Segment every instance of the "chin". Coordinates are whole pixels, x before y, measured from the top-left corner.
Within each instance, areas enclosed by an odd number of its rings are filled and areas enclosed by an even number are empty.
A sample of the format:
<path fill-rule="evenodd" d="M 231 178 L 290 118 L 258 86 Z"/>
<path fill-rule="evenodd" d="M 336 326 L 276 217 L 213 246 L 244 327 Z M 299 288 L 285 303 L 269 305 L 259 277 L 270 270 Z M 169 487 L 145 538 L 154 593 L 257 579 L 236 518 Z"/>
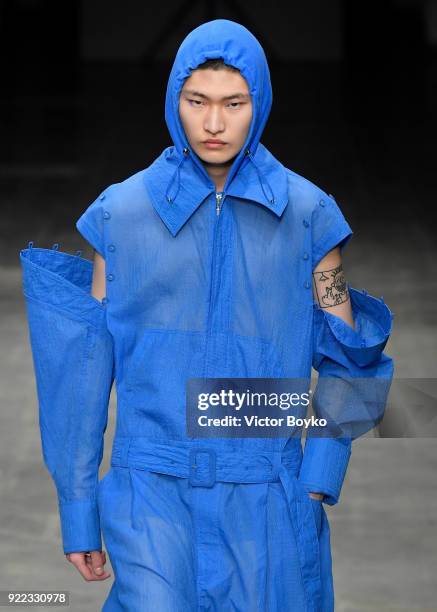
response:
<path fill-rule="evenodd" d="M 236 154 L 234 153 L 230 154 L 228 151 L 225 155 L 224 153 L 219 151 L 207 151 L 201 150 L 203 151 L 196 152 L 198 156 L 203 162 L 211 164 L 225 164 L 231 162 L 235 158 Z"/>

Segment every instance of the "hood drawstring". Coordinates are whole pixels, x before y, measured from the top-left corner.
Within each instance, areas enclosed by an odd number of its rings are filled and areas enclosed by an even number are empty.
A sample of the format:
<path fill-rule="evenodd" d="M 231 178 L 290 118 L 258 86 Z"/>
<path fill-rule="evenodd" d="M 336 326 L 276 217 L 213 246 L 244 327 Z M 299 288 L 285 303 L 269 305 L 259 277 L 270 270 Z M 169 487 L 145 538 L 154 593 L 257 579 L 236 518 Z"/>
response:
<path fill-rule="evenodd" d="M 180 160 L 167 186 L 165 194 L 167 201 L 170 203 L 175 200 L 179 192 L 180 186 L 180 167 L 188 157 L 190 150 L 185 146 L 183 150 L 183 155 Z M 267 177 L 263 175 L 252 154 L 247 148 L 245 154 L 253 164 L 257 172 L 261 187 L 266 198 L 273 205 L 275 201 L 274 193 L 268 181 Z M 177 186 L 175 194 L 172 196 L 169 195 L 171 186 L 177 175 Z M 264 187 L 263 178 L 270 191 L 270 196 L 268 196 Z"/>
<path fill-rule="evenodd" d="M 245 153 L 247 157 L 251 160 L 256 169 L 261 186 L 264 194 L 267 200 L 274 205 L 275 199 L 274 193 L 268 181 L 267 177 L 263 175 L 260 169 L 256 163 L 254 158 L 252 154 L 248 148 Z M 263 183 L 263 178 L 270 191 L 270 198 L 266 193 Z"/>
<path fill-rule="evenodd" d="M 180 167 L 187 158 L 188 160 L 189 150 L 186 146 L 183 150 L 183 155 L 178 164 L 167 186 L 165 194 L 167 201 L 170 203 L 175 199 L 179 191 L 180 187 Z M 169 196 L 170 188 L 174 180 L 177 174 L 177 187 L 176 192 L 173 196 Z"/>

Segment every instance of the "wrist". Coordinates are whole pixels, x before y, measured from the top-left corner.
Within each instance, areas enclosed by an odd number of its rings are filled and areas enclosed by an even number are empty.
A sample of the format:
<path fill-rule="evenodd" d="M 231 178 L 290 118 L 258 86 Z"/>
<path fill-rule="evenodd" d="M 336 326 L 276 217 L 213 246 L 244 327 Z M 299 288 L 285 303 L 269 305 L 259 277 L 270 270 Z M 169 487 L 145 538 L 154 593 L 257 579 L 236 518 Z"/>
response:
<path fill-rule="evenodd" d="M 322 493 L 312 492 L 310 492 L 308 493 L 311 498 L 316 499 L 322 501 L 324 498 L 324 494 Z"/>

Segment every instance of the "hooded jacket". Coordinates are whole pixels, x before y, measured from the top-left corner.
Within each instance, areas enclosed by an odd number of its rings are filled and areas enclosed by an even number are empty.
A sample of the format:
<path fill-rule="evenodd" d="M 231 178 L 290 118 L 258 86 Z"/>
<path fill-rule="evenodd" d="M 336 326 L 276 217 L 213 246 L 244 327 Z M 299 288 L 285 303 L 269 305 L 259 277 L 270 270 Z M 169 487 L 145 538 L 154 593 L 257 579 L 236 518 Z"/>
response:
<path fill-rule="evenodd" d="M 247 82 L 252 100 L 252 120 L 246 141 L 228 173 L 224 190 L 226 195 L 260 203 L 279 217 L 288 203 L 287 171 L 259 141 L 270 113 L 272 104 L 272 90 L 268 65 L 263 49 L 257 40 L 246 28 L 232 21 L 218 19 L 198 27 L 189 34 L 179 48 L 168 81 L 165 103 L 165 119 L 174 145 L 165 149 L 155 162 L 150 166 L 144 176 L 145 185 L 156 210 L 174 237 L 183 225 L 207 197 L 215 192 L 215 187 L 198 156 L 190 147 L 181 122 L 178 110 L 180 92 L 185 80 L 198 65 L 210 59 L 222 57 L 227 64 L 237 67 Z"/>
<path fill-rule="evenodd" d="M 122 466 L 139 440 L 186 450 L 199 443 L 185 435 L 185 392 L 187 379 L 214 377 L 310 378 L 312 365 L 321 377 L 393 378 L 393 360 L 383 352 L 391 331 L 393 314 L 383 300 L 349 286 L 355 329 L 314 302 L 312 291 L 312 272 L 321 259 L 338 244 L 343 252 L 353 233 L 333 195 L 283 165 L 260 141 L 272 104 L 272 90 L 266 56 L 256 38 L 242 25 L 222 18 L 198 26 L 181 43 L 170 74 L 165 98 L 165 117 L 172 142 L 152 164 L 118 183 L 111 184 L 92 202 L 77 221 L 77 229 L 106 260 L 106 296 L 101 303 L 91 296 L 92 261 L 56 249 L 35 248 L 32 242 L 20 254 L 39 397 L 41 434 L 45 461 L 57 486 L 65 552 L 101 548 L 97 499 L 98 471 L 102 456 L 109 397 L 114 380 L 117 393 L 117 420 L 111 464 Z M 240 70 L 248 84 L 253 104 L 253 116 L 247 139 L 228 174 L 219 206 L 215 186 L 187 140 L 178 112 L 179 95 L 185 79 L 200 63 L 217 56 Z M 325 493 L 324 504 L 337 504 L 351 453 L 351 436 L 338 439 L 310 438 L 306 441 L 297 480 L 301 493 L 311 490 Z M 202 439 L 201 444 L 219 457 L 221 452 L 283 453 L 301 446 L 297 438 Z M 311 566 L 306 566 L 309 592 L 314 584 Z M 324 405 L 323 387 L 318 387 L 318 406 Z"/>

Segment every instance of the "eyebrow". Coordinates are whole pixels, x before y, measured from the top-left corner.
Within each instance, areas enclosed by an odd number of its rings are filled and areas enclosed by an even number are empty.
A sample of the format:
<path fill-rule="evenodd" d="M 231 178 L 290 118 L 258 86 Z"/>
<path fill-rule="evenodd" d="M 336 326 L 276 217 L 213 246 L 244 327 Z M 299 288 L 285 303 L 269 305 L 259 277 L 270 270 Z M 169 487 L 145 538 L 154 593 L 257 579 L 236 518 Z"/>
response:
<path fill-rule="evenodd" d="M 222 100 L 227 100 L 237 98 L 241 99 L 245 99 L 245 100 L 249 98 L 249 96 L 250 95 L 239 92 L 237 92 L 237 93 L 223 97 Z M 206 99 L 209 99 L 207 98 L 209 97 L 202 93 L 195 90 L 188 89 L 184 89 L 182 93 L 186 94 L 193 95 Z"/>

